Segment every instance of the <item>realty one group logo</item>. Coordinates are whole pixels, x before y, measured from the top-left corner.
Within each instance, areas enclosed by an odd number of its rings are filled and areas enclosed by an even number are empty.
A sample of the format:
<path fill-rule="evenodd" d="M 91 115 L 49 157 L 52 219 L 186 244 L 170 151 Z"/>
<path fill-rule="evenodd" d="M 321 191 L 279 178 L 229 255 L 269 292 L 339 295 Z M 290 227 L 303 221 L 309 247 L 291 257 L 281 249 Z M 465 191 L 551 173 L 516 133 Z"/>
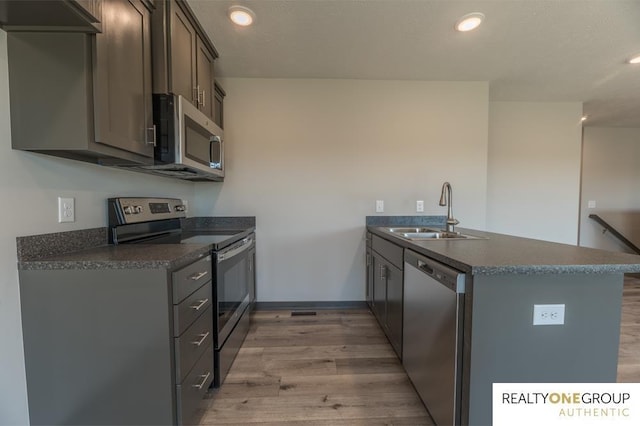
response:
<path fill-rule="evenodd" d="M 640 425 L 640 384 L 634 383 L 494 383 L 492 395 L 492 426 L 531 425 L 542 425 L 548 426 L 563 425 L 597 426 L 620 425 Z"/>

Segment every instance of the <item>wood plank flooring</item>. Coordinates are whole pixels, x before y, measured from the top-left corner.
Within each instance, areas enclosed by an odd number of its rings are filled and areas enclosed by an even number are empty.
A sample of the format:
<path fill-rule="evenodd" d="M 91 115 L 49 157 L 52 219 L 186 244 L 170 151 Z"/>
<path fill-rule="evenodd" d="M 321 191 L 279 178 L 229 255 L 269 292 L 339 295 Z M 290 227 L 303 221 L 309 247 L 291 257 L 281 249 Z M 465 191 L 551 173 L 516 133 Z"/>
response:
<path fill-rule="evenodd" d="M 210 394 L 210 406 L 201 420 L 202 425 L 228 425 L 253 424 L 259 426 L 282 425 L 286 426 L 391 425 L 434 425 L 420 401 L 392 349 L 371 313 L 365 310 L 325 311 L 319 309 L 316 316 L 291 316 L 291 311 L 263 311 L 254 313 L 251 328 L 243 346 L 223 386 Z M 640 382 L 640 278 L 625 277 L 618 373 L 618 382 Z"/>
<path fill-rule="evenodd" d="M 212 393 L 210 406 L 200 422 L 204 425 L 220 425 L 229 424 L 334 426 L 341 425 L 434 425 L 414 390 L 399 361 L 371 313 L 366 310 L 348 310 L 342 311 L 318 310 L 316 316 L 291 316 L 291 311 L 263 311 L 254 313 L 251 329 L 222 387 Z"/>
<path fill-rule="evenodd" d="M 640 278 L 625 276 L 622 311 L 620 342 L 618 364 L 618 371 L 617 382 L 625 382 L 640 383 Z"/>

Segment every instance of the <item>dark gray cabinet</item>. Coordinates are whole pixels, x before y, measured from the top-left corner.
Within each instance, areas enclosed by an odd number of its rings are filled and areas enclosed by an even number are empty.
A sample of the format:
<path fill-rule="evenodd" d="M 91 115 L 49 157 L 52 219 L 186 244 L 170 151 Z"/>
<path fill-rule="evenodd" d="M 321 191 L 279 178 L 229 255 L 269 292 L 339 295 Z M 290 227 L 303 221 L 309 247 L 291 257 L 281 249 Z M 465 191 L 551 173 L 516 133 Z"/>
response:
<path fill-rule="evenodd" d="M 141 0 L 104 0 L 102 4 L 103 20 L 103 32 L 99 34 L 28 32 L 12 32 L 7 35 L 12 142 L 12 148 L 33 151 L 79 160 L 109 165 L 124 164 L 150 164 L 153 160 L 153 128 L 151 98 L 151 69 L 150 18 L 149 3 Z"/>
<path fill-rule="evenodd" d="M 374 274 L 375 268 L 374 268 L 372 252 L 371 246 L 371 242 L 372 234 L 368 232 L 366 234 L 365 267 L 366 268 L 365 273 L 366 289 L 365 291 L 367 304 L 369 305 L 370 309 L 373 309 L 373 296 Z"/>
<path fill-rule="evenodd" d="M 385 273 L 387 289 L 386 293 L 386 314 L 387 336 L 400 359 L 402 354 L 403 307 L 403 271 L 399 268 L 391 264 L 387 264 L 385 268 Z"/>
<path fill-rule="evenodd" d="M 226 93 L 216 80 L 214 83 L 214 121 L 220 128 L 224 129 L 224 100 Z"/>
<path fill-rule="evenodd" d="M 7 31 L 21 31 L 30 30 L 47 31 L 84 32 L 93 33 L 101 31 L 102 7 L 102 0 L 3 0 L 0 3 L 0 27 Z"/>
<path fill-rule="evenodd" d="M 248 259 L 249 257 L 248 266 L 248 284 L 250 300 L 251 306 L 254 306 L 256 302 L 256 251 L 255 246 L 249 251 Z"/>
<path fill-rule="evenodd" d="M 373 291 L 372 300 L 372 310 L 399 358 L 402 356 L 403 301 L 403 248 L 373 234 L 371 255 L 372 263 L 372 287 Z"/>
<path fill-rule="evenodd" d="M 387 296 L 386 269 L 387 264 L 384 259 L 378 253 L 372 252 L 373 278 L 372 310 L 374 314 L 383 328 L 386 328 L 386 300 Z"/>
<path fill-rule="evenodd" d="M 95 70 L 94 75 L 95 129 L 96 141 L 128 151 L 148 157 L 153 156 L 154 135 L 152 109 L 151 50 L 150 12 L 141 0 L 109 0 L 105 6 L 108 10 L 102 22 L 103 33 L 96 36 Z"/>
<path fill-rule="evenodd" d="M 153 14 L 153 28 L 154 86 L 152 90 L 156 93 L 171 93 L 182 96 L 213 120 L 215 115 L 214 62 L 218 55 L 217 51 L 194 16 L 186 2 L 174 0 L 156 2 L 156 9 Z"/>
<path fill-rule="evenodd" d="M 177 271 L 162 269 L 118 269 L 20 270 L 21 308 L 30 424 L 107 424 L 148 425 L 197 424 L 207 402 L 204 395 L 213 380 L 213 353 L 211 273 L 211 256 L 207 256 Z"/>

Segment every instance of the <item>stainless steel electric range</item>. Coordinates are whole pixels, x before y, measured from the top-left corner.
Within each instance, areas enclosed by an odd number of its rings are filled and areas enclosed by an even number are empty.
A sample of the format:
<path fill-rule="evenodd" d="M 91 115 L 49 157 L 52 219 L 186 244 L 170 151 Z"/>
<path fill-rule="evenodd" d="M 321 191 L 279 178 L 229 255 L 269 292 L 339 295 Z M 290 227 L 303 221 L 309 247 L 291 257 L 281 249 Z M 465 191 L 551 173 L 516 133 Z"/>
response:
<path fill-rule="evenodd" d="M 253 281 L 251 277 L 254 265 L 251 253 L 255 253 L 255 234 L 242 230 L 213 230 L 183 231 L 180 220 L 186 218 L 186 206 L 182 200 L 167 198 L 142 198 L 122 197 L 108 199 L 109 239 L 110 244 L 208 244 L 212 245 L 212 295 L 214 314 L 214 366 L 215 378 L 213 384 L 216 388 L 222 383 L 248 331 L 249 325 L 249 310 Z"/>

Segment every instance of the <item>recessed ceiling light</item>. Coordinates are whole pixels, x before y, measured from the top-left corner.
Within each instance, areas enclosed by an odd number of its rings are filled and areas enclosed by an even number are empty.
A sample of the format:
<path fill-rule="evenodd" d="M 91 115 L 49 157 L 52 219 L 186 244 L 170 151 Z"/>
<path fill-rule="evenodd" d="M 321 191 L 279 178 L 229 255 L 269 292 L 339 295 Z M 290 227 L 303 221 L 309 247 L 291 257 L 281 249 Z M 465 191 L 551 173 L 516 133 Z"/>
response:
<path fill-rule="evenodd" d="M 628 62 L 630 64 L 639 64 L 640 62 L 640 54 L 629 59 Z"/>
<path fill-rule="evenodd" d="M 479 12 L 474 12 L 465 15 L 460 18 L 456 23 L 455 28 L 457 31 L 464 32 L 470 31 L 476 29 L 482 22 L 485 16 Z"/>
<path fill-rule="evenodd" d="M 255 13 L 250 9 L 246 7 L 237 5 L 235 6 L 231 6 L 228 11 L 230 20 L 234 23 L 240 26 L 249 26 L 254 22 L 255 18 Z"/>
<path fill-rule="evenodd" d="M 581 121 L 584 122 L 589 118 L 587 117 L 589 116 L 585 115 L 581 117 Z"/>

